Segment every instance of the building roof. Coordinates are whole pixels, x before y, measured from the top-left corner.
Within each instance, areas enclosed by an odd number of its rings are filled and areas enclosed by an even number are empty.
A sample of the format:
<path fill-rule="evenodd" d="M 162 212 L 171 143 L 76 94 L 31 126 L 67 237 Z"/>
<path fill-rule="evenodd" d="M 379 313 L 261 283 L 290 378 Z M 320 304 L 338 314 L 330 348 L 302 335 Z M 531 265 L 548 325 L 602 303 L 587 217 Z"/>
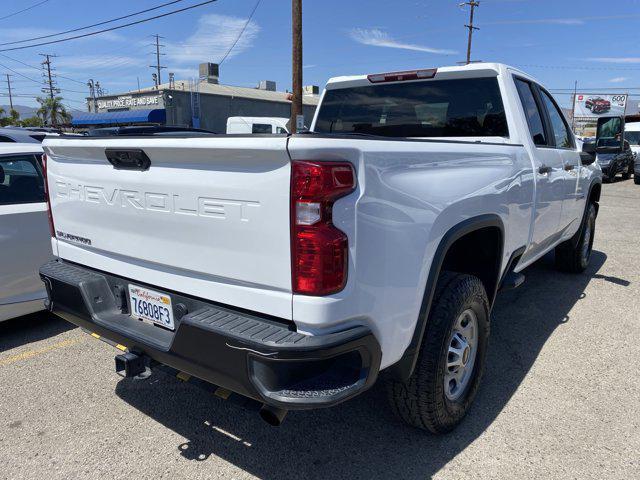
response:
<path fill-rule="evenodd" d="M 290 102 L 289 94 L 285 92 L 270 91 L 253 88 L 242 87 L 208 83 L 209 82 L 200 82 L 198 85 L 199 93 L 231 97 L 238 97 L 259 100 L 279 102 Z M 128 92 L 126 94 L 151 93 L 164 90 L 189 91 L 190 87 L 189 82 L 183 81 L 176 81 L 171 89 L 169 83 L 162 83 L 157 90 L 153 87 L 145 88 Z M 303 95 L 303 105 L 318 106 L 319 100 L 319 95 Z M 118 95 L 108 95 L 108 97 L 116 96 Z"/>
<path fill-rule="evenodd" d="M 166 109 L 135 109 L 131 110 L 98 113 L 90 112 L 84 112 L 73 115 L 72 125 L 76 126 L 95 125 L 114 125 L 132 123 L 164 123 L 166 120 Z"/>

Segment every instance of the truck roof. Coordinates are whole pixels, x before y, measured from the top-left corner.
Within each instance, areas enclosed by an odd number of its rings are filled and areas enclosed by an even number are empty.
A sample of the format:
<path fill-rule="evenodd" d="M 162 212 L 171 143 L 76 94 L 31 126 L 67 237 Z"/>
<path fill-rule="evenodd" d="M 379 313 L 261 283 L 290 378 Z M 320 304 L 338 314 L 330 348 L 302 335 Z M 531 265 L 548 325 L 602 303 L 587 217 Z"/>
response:
<path fill-rule="evenodd" d="M 468 78 L 494 76 L 504 73 L 508 70 L 512 72 L 516 72 L 535 81 L 535 79 L 528 74 L 514 67 L 499 63 L 489 63 L 480 62 L 467 65 L 448 66 L 438 67 L 421 67 L 415 70 L 432 69 L 437 69 L 436 79 L 462 78 Z M 332 77 L 327 83 L 326 88 L 331 89 L 372 85 L 368 78 L 370 74 L 364 74 L 362 75 Z M 374 72 L 373 75 L 380 74 L 386 72 Z M 424 81 L 423 79 L 413 81 Z"/>
<path fill-rule="evenodd" d="M 0 143 L 0 155 L 20 154 L 24 153 L 33 154 L 41 154 L 43 150 L 40 143 Z"/>

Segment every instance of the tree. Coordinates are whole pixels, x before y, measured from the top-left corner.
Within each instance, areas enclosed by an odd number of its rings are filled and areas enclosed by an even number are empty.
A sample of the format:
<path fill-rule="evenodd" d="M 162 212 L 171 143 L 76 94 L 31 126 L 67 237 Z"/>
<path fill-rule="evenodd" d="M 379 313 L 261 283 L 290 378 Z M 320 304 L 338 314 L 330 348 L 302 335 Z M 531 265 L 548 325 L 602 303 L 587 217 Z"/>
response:
<path fill-rule="evenodd" d="M 57 96 L 55 97 L 46 97 L 44 98 L 38 97 L 37 102 L 41 105 L 37 112 L 37 113 L 42 119 L 43 123 L 47 123 L 55 127 L 56 127 L 61 123 L 68 123 L 71 119 L 71 115 L 67 112 L 66 108 L 62 103 L 62 97 Z"/>
<path fill-rule="evenodd" d="M 32 116 L 19 121 L 19 125 L 23 127 L 40 127 L 44 126 L 42 119 L 37 116 Z"/>

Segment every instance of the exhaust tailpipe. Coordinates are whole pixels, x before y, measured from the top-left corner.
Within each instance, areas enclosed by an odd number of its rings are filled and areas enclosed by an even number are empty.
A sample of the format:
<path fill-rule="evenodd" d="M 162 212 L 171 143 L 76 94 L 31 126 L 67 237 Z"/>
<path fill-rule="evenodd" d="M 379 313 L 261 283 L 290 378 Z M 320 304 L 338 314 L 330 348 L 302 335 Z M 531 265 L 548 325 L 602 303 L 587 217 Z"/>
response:
<path fill-rule="evenodd" d="M 260 417 L 267 423 L 272 426 L 280 426 L 283 422 L 288 412 L 288 410 L 283 409 L 263 404 L 259 411 Z"/>

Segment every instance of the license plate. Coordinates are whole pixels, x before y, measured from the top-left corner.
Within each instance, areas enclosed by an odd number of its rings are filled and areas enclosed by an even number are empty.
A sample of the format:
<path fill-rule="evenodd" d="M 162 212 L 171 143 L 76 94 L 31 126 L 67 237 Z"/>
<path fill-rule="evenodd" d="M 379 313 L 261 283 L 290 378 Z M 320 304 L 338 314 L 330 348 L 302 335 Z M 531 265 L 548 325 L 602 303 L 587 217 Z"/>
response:
<path fill-rule="evenodd" d="M 175 327 L 170 296 L 158 292 L 134 285 L 128 285 L 131 308 L 131 317 L 146 320 L 174 331 Z"/>

